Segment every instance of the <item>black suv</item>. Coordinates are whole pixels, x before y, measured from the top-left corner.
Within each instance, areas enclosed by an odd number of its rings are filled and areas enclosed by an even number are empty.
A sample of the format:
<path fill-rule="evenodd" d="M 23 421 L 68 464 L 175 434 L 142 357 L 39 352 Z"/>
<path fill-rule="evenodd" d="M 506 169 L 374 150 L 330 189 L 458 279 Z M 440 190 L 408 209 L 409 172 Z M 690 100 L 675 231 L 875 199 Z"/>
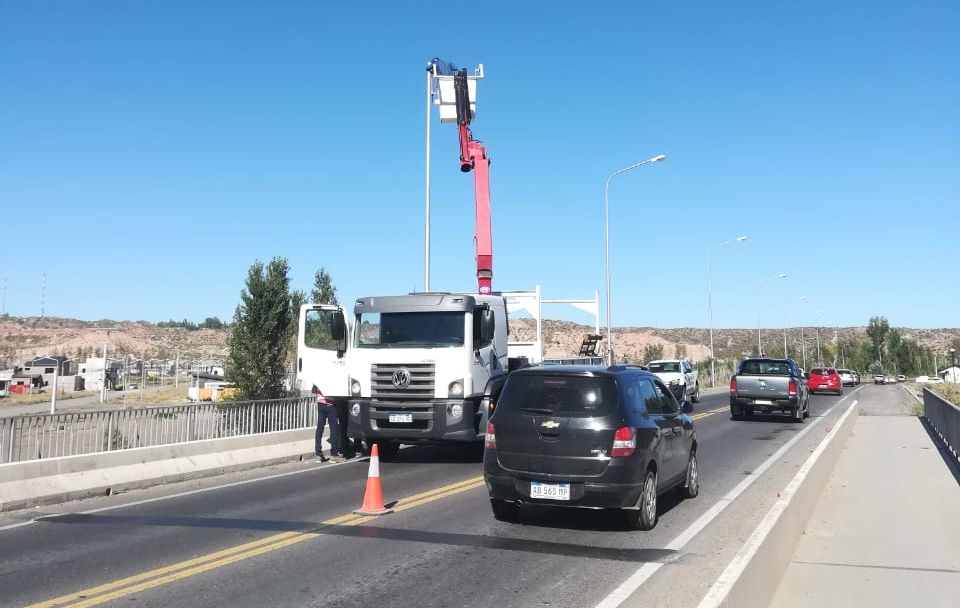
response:
<path fill-rule="evenodd" d="M 495 404 L 487 428 L 483 470 L 495 518 L 506 521 L 515 520 L 523 503 L 575 507 L 621 509 L 628 528 L 648 530 L 657 524 L 657 495 L 676 487 L 686 499 L 698 496 L 697 439 L 691 417 L 692 405 L 686 402 L 678 403 L 671 391 L 654 375 L 639 368 L 627 366 L 596 367 L 546 366 L 512 371 Z"/>

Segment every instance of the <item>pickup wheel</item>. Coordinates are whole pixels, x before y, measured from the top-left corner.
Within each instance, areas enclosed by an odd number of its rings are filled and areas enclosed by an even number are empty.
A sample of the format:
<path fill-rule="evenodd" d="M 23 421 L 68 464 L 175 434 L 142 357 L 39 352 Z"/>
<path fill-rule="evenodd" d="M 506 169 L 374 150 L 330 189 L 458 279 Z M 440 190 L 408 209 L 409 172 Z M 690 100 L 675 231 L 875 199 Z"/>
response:
<path fill-rule="evenodd" d="M 803 423 L 805 419 L 803 406 L 799 404 L 793 412 L 792 420 L 796 423 Z"/>
<path fill-rule="evenodd" d="M 730 408 L 731 415 L 731 419 L 735 421 L 739 421 L 743 419 L 742 414 L 737 414 L 737 409 L 732 406 Z"/>
<path fill-rule="evenodd" d="M 699 403 L 700 399 L 700 394 L 699 385 L 698 382 L 695 386 L 695 390 L 692 396 L 691 397 L 691 402 L 694 403 Z"/>

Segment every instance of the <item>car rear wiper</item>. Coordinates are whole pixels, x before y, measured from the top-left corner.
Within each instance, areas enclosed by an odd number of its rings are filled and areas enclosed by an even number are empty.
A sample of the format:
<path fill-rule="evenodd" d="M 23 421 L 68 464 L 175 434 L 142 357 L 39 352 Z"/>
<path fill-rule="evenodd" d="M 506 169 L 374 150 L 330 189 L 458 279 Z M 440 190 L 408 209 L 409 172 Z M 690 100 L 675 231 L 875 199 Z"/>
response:
<path fill-rule="evenodd" d="M 545 415 L 554 415 L 554 410 L 545 408 L 537 408 L 526 407 L 520 408 L 520 412 Z"/>

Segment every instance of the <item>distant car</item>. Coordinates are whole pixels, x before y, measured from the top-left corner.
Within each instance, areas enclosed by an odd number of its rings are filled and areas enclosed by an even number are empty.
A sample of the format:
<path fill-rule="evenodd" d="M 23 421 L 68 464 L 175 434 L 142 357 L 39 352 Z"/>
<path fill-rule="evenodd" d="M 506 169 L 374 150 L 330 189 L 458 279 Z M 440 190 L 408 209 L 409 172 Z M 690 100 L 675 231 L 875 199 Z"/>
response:
<path fill-rule="evenodd" d="M 855 381 L 855 385 L 859 385 L 861 382 L 861 376 L 859 372 L 855 371 L 851 372 L 853 373 Z"/>
<path fill-rule="evenodd" d="M 497 520 L 512 521 L 519 517 L 522 505 L 548 505 L 568 507 L 619 509 L 628 528 L 648 530 L 657 524 L 657 496 L 676 487 L 683 498 L 695 498 L 699 491 L 697 441 L 689 402 L 680 402 L 657 376 L 630 366 L 591 367 L 579 366 L 528 367 L 510 373 L 487 425 L 483 467 L 493 515 Z"/>
<path fill-rule="evenodd" d="M 905 382 L 906 380 L 906 379 L 905 375 L 897 375 L 897 382 Z"/>
<path fill-rule="evenodd" d="M 856 383 L 856 379 L 852 370 L 844 369 L 838 369 L 837 371 L 840 377 L 841 381 L 844 386 L 854 386 Z"/>
<path fill-rule="evenodd" d="M 929 378 L 928 382 L 934 384 L 940 384 L 944 382 L 945 381 L 941 378 L 937 376 L 932 376 L 934 377 L 929 377 Z"/>
<path fill-rule="evenodd" d="M 874 380 L 874 384 L 885 384 L 886 382 L 886 376 L 883 374 L 874 374 L 873 378 Z"/>
<path fill-rule="evenodd" d="M 891 374 L 886 374 L 885 377 L 884 383 L 887 384 L 895 384 L 897 381 L 895 376 Z"/>
<path fill-rule="evenodd" d="M 810 392 L 814 393 L 822 391 L 832 392 L 837 395 L 842 395 L 843 391 L 843 385 L 837 370 L 833 368 L 822 368 L 811 368 L 807 381 L 807 385 Z"/>
<path fill-rule="evenodd" d="M 671 359 L 651 361 L 647 363 L 646 369 L 653 373 L 669 387 L 677 399 L 683 400 L 688 398 L 694 403 L 699 402 L 699 391 L 698 372 L 687 359 Z"/>

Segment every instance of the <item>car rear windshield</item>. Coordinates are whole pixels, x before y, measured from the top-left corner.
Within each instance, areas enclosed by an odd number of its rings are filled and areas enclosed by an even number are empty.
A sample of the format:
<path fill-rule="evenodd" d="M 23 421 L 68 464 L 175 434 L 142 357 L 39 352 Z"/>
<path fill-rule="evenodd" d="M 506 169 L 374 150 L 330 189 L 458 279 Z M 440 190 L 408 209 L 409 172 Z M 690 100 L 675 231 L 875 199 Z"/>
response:
<path fill-rule="evenodd" d="M 790 365 L 785 361 L 752 360 L 743 362 L 740 369 L 739 373 L 746 375 L 791 375 Z"/>
<path fill-rule="evenodd" d="M 836 371 L 830 368 L 813 368 L 810 373 L 817 375 L 826 376 L 837 373 Z"/>
<path fill-rule="evenodd" d="M 538 374 L 517 374 L 508 378 L 497 407 L 519 413 L 559 416 L 584 417 L 601 416 L 617 411 L 617 392 L 613 379 L 608 377 L 585 377 Z"/>
<path fill-rule="evenodd" d="M 649 371 L 656 373 L 680 373 L 680 364 L 676 362 L 661 362 L 659 363 L 650 363 L 648 366 Z"/>

